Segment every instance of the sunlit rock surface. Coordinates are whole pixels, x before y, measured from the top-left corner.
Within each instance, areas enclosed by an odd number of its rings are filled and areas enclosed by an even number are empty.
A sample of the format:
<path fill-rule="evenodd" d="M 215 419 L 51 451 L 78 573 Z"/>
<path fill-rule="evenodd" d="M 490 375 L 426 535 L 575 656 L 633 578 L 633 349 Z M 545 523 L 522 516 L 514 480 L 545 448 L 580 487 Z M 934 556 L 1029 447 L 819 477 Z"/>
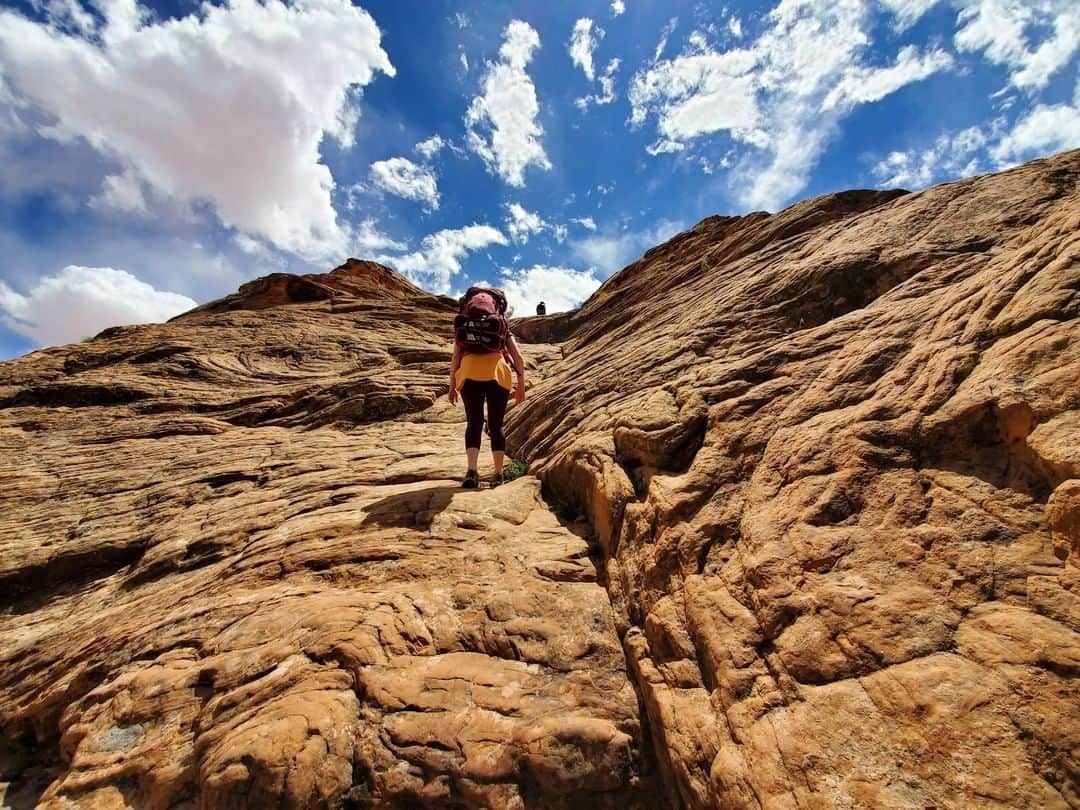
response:
<path fill-rule="evenodd" d="M 706 219 L 616 275 L 578 312 L 515 322 L 531 367 L 529 401 L 511 413 L 511 448 L 531 473 L 500 488 L 461 491 L 463 415 L 445 399 L 453 305 L 373 263 L 352 261 L 325 276 L 270 275 L 166 324 L 112 329 L 86 342 L 0 364 L 0 788 L 7 806 L 59 808 L 671 808 L 1080 807 L 1080 572 L 1080 153 L 1069 153 L 1007 172 L 913 193 L 854 191 L 806 201 L 778 214 Z"/>
<path fill-rule="evenodd" d="M 807 201 L 774 216 L 706 219 L 611 278 L 580 310 L 552 328 L 566 332 L 563 357 L 512 421 L 511 439 L 554 498 L 574 503 L 596 525 L 604 557 L 603 576 L 666 780 L 686 807 L 1080 807 L 1080 558 L 1080 153 L 1072 152 L 996 175 L 943 185 L 917 194 L 849 192 Z"/>

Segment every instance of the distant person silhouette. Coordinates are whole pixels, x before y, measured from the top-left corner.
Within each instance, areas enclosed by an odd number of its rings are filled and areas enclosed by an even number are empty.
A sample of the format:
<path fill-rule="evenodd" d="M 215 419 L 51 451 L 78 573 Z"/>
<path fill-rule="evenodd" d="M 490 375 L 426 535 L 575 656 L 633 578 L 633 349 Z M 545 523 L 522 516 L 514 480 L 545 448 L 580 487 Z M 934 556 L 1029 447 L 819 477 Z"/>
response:
<path fill-rule="evenodd" d="M 536 315 L 541 316 L 546 315 L 546 304 L 542 301 L 536 306 Z"/>

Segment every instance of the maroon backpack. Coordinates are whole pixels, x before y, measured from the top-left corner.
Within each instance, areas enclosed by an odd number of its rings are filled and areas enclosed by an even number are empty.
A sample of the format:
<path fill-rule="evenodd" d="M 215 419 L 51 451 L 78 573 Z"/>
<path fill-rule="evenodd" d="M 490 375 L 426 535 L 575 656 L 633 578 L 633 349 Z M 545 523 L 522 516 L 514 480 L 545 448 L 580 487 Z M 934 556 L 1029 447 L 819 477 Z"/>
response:
<path fill-rule="evenodd" d="M 480 353 L 505 351 L 509 329 L 506 315 L 507 309 L 507 300 L 503 291 L 497 288 L 470 287 L 460 301 L 459 312 L 454 321 L 455 339 L 466 351 Z"/>

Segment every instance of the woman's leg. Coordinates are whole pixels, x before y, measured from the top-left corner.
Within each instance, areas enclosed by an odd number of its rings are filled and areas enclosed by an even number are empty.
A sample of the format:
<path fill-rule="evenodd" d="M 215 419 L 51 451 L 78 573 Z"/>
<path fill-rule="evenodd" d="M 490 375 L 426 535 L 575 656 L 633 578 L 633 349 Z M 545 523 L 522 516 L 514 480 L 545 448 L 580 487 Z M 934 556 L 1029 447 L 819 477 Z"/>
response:
<path fill-rule="evenodd" d="M 507 407 L 510 392 L 494 381 L 488 381 L 486 385 L 488 424 L 494 466 L 496 476 L 501 475 L 504 464 L 506 440 L 503 431 L 503 423 Z"/>
<path fill-rule="evenodd" d="M 485 389 L 483 384 L 473 380 L 466 380 L 460 392 L 467 418 L 467 426 L 465 436 L 465 444 L 468 462 L 468 470 L 475 471 L 477 467 L 484 420 Z"/>

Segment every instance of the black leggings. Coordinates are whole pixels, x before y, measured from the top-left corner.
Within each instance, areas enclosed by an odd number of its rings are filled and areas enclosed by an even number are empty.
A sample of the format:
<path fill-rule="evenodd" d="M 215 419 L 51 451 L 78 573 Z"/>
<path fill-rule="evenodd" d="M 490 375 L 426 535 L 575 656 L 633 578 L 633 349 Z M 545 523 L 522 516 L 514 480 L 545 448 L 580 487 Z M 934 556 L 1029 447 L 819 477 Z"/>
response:
<path fill-rule="evenodd" d="M 505 451 L 506 442 L 503 430 L 503 423 L 510 392 L 493 380 L 483 382 L 470 379 L 465 381 L 460 391 L 467 417 L 467 426 L 465 438 L 465 448 L 480 448 L 484 419 L 484 403 L 486 398 L 490 441 L 492 451 Z"/>

